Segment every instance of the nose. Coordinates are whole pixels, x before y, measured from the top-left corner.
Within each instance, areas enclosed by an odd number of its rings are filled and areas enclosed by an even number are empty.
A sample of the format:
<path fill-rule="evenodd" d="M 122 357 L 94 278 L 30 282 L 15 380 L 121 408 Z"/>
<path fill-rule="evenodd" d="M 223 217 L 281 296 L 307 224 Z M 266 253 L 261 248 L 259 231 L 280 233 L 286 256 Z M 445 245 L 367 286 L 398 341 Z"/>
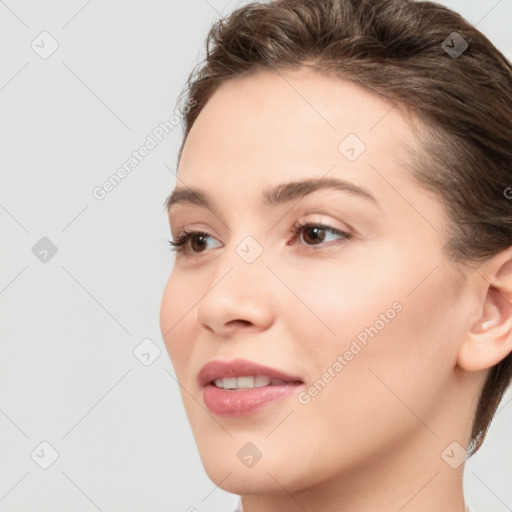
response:
<path fill-rule="evenodd" d="M 212 279 L 203 296 L 196 306 L 196 317 L 199 324 L 208 330 L 219 335 L 228 336 L 241 328 L 257 331 L 268 329 L 272 324 L 277 310 L 276 289 L 276 279 L 266 265 L 265 258 L 261 257 L 251 263 L 247 263 L 235 251 L 227 257 L 220 259 Z"/>

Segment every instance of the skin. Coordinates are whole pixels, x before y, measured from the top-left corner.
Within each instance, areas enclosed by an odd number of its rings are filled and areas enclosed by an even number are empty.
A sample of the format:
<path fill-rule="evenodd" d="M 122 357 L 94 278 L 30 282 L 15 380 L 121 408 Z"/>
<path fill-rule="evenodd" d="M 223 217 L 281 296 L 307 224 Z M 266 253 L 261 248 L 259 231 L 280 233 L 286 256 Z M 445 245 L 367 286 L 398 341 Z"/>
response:
<path fill-rule="evenodd" d="M 197 187 L 207 192 L 216 206 L 215 212 L 199 205 L 177 203 L 168 212 L 173 239 L 185 229 L 207 231 L 207 246 L 194 245 L 188 254 L 178 254 L 163 294 L 160 315 L 162 334 L 178 379 L 186 411 L 207 476 L 224 490 L 243 496 L 244 512 L 341 511 L 346 512 L 463 511 L 462 464 L 454 470 L 441 455 L 453 441 L 466 449 L 476 402 L 489 367 L 503 359 L 512 349 L 510 330 L 511 269 L 510 252 L 504 252 L 474 270 L 451 263 L 442 251 L 448 218 L 438 198 L 415 183 L 407 167 L 405 144 L 418 149 L 410 118 L 373 93 L 350 82 L 304 69 L 277 73 L 265 72 L 224 82 L 203 108 L 190 132 L 179 163 L 177 187 Z M 308 390 L 350 347 L 353 339 L 398 302 L 403 308 L 305 405 L 295 395 L 246 417 L 215 417 L 205 407 L 196 374 L 211 359 L 246 358 L 302 377 Z M 345 191 L 323 189 L 298 200 L 276 206 L 260 205 L 261 192 L 269 186 L 305 178 L 320 179 L 325 176 L 345 179 L 369 190 L 379 205 Z M 347 240 L 327 230 L 322 243 L 315 245 L 307 231 L 294 235 L 291 230 L 296 221 L 322 223 L 353 235 Z M 351 163 L 337 147 L 349 133 L 357 134 L 367 149 Z M 253 236 L 264 252 L 248 265 L 235 250 L 246 236 Z M 251 441 L 263 455 L 250 469 L 237 458 L 237 451 Z"/>

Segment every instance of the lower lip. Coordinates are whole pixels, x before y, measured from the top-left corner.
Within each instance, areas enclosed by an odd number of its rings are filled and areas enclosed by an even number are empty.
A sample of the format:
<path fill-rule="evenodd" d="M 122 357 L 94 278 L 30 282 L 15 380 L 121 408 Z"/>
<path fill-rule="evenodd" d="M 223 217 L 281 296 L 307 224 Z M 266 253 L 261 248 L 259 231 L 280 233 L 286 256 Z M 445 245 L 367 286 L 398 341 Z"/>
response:
<path fill-rule="evenodd" d="M 204 387 L 204 401 L 208 409 L 214 414 L 222 416 L 241 416 L 250 414 L 258 411 L 276 402 L 284 399 L 295 393 L 303 384 L 277 385 L 271 385 L 257 388 L 241 389 L 232 390 L 216 387 L 213 383 Z"/>

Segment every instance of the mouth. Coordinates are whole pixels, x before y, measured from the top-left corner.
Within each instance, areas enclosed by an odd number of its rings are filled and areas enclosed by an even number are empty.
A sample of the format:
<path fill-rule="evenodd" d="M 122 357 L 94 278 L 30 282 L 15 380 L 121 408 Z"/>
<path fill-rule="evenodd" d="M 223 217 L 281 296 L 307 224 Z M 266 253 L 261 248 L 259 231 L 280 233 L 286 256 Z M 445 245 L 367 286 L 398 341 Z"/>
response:
<path fill-rule="evenodd" d="M 209 385 L 213 385 L 219 388 L 237 391 L 271 386 L 280 386 L 300 384 L 304 382 L 300 380 L 294 381 L 287 381 L 280 379 L 271 378 L 266 375 L 257 375 L 255 376 L 248 376 L 230 377 L 218 378 L 210 382 Z"/>
<path fill-rule="evenodd" d="M 208 363 L 199 372 L 198 381 L 203 390 L 203 396 L 206 407 L 214 414 L 221 416 L 241 416 L 254 413 L 270 405 L 288 398 L 304 386 L 304 382 L 301 378 L 270 367 L 242 359 L 236 359 L 228 361 L 215 360 Z"/>

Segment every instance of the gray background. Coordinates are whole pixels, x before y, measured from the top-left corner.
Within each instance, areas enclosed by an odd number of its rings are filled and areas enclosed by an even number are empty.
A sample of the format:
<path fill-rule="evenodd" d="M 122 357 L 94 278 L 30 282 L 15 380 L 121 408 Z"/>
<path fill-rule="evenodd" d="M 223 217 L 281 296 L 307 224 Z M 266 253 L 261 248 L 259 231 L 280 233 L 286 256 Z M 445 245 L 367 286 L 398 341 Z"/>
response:
<path fill-rule="evenodd" d="M 231 511 L 238 498 L 217 488 L 204 473 L 181 403 L 179 392 L 159 328 L 160 299 L 173 262 L 166 240 L 170 235 L 162 203 L 175 184 L 174 167 L 182 129 L 178 125 L 101 201 L 92 195 L 142 144 L 157 126 L 173 114 L 178 95 L 190 70 L 202 55 L 203 39 L 212 21 L 244 2 L 208 1 L 29 1 L 0 0 L 1 181 L 0 186 L 1 257 L 0 294 L 2 325 L 0 364 L 0 511 L 146 511 Z M 477 512 L 512 511 L 512 408 L 510 391 L 504 400 L 483 447 L 466 465 L 465 494 Z M 481 29 L 511 59 L 512 55 L 512 0 L 490 1 L 444 1 Z M 53 256 L 47 240 L 39 241 L 46 236 L 58 250 Z M 53 39 L 59 47 L 48 57 Z M 59 455 L 47 469 L 42 468 L 52 462 L 52 449 Z"/>

